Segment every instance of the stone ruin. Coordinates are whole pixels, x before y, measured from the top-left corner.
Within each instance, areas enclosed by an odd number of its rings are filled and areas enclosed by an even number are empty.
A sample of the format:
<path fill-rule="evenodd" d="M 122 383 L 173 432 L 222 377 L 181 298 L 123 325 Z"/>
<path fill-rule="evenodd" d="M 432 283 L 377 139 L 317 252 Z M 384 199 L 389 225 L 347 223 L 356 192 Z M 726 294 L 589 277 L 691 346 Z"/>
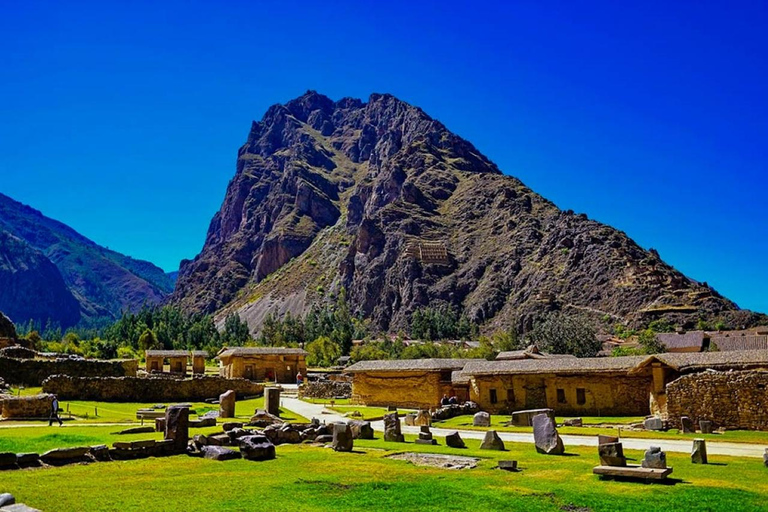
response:
<path fill-rule="evenodd" d="M 466 415 L 473 415 L 480 411 L 478 404 L 472 401 L 468 401 L 461 404 L 451 404 L 437 408 L 432 414 L 432 422 L 446 420 L 457 416 Z"/>
<path fill-rule="evenodd" d="M 421 426 L 420 431 L 416 440 L 416 444 L 437 445 L 437 441 L 434 439 L 429 426 Z"/>
<path fill-rule="evenodd" d="M 556 427 L 555 421 L 548 414 L 538 414 L 532 417 L 534 440 L 537 452 L 550 455 L 562 455 L 565 451 L 564 446 Z"/>
<path fill-rule="evenodd" d="M 384 425 L 384 440 L 391 442 L 404 442 L 404 437 L 402 433 L 399 419 L 397 411 L 392 413 L 387 414 L 383 417 Z"/>
<path fill-rule="evenodd" d="M 480 449 L 489 450 L 505 451 L 505 446 L 503 442 L 494 429 L 487 431 L 483 440 L 481 444 Z"/>
<path fill-rule="evenodd" d="M 224 418 L 231 418 L 235 417 L 236 394 L 234 390 L 229 390 L 224 393 L 220 395 L 219 400 L 220 409 L 219 410 L 219 417 Z"/>
<path fill-rule="evenodd" d="M 703 439 L 696 438 L 698 439 L 694 439 L 691 456 L 691 462 L 695 464 L 707 464 L 708 460 L 706 446 L 706 441 Z"/>
<path fill-rule="evenodd" d="M 473 426 L 480 427 L 491 427 L 491 417 L 489 413 L 481 411 L 473 415 Z"/>
<path fill-rule="evenodd" d="M 0 395 L 0 416 L 3 419 L 48 419 L 50 415 L 52 407 L 53 395 L 45 394 L 37 394 L 39 395 L 26 396 Z"/>
<path fill-rule="evenodd" d="M 644 454 L 644 458 L 640 467 L 646 468 L 659 469 L 667 469 L 666 458 L 666 454 L 662 451 L 660 447 L 651 446 Z"/>

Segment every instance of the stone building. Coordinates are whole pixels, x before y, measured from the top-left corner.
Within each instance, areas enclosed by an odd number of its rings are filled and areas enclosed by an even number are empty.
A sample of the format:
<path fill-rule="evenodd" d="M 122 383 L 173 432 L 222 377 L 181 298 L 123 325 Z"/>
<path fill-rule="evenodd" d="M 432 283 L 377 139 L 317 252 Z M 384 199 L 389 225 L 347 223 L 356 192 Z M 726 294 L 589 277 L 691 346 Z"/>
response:
<path fill-rule="evenodd" d="M 224 347 L 217 356 L 220 362 L 220 375 L 229 378 L 243 378 L 251 380 L 284 383 L 292 383 L 296 381 L 296 377 L 299 372 L 305 377 L 307 373 L 306 360 L 307 351 L 296 348 L 272 347 Z"/>
<path fill-rule="evenodd" d="M 146 370 L 148 373 L 164 371 L 164 365 L 166 360 L 168 361 L 170 372 L 179 374 L 186 375 L 188 359 L 190 355 L 189 351 L 181 350 L 148 350 L 145 352 L 146 362 Z"/>
<path fill-rule="evenodd" d="M 414 360 L 391 360 L 361 361 L 345 369 L 344 372 L 353 376 L 352 389 L 352 398 L 354 402 L 370 406 L 392 406 L 427 409 L 438 406 L 443 395 L 467 396 L 469 381 L 456 372 L 463 369 L 467 363 L 481 360 L 459 359 L 416 359 Z"/>
<path fill-rule="evenodd" d="M 204 374 L 205 370 L 206 360 L 208 356 L 207 352 L 203 351 L 192 351 L 192 368 L 193 374 L 200 375 Z"/>
<path fill-rule="evenodd" d="M 628 373 L 644 360 L 644 356 L 628 357 L 592 358 L 552 358 L 472 362 L 464 367 L 462 374 L 469 378 L 469 398 L 480 405 L 481 409 L 489 412 L 496 413 L 527 409 L 552 408 L 559 414 L 570 415 L 643 415 L 649 413 L 649 391 L 652 379 L 650 369 L 633 375 Z"/>

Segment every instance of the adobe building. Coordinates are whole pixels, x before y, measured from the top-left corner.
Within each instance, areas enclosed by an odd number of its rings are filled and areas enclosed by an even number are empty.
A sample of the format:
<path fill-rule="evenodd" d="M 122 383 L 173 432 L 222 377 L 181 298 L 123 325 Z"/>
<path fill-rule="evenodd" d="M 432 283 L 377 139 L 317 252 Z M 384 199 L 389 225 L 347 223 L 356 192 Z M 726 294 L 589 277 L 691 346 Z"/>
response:
<path fill-rule="evenodd" d="M 457 371 L 462 370 L 467 363 L 481 360 L 467 359 L 416 359 L 412 360 L 392 360 L 360 361 L 345 369 L 344 373 L 353 375 L 351 401 L 369 406 L 391 406 L 426 409 L 439 406 L 441 399 L 444 395 L 462 397 L 468 396 L 469 380 L 461 376 Z"/>
<path fill-rule="evenodd" d="M 168 361 L 170 372 L 179 374 L 186 375 L 189 352 L 184 350 L 148 350 L 145 352 L 146 364 L 146 371 L 149 373 L 156 372 L 163 372 L 165 361 Z"/>
<path fill-rule="evenodd" d="M 192 357 L 192 370 L 193 374 L 197 375 L 201 375 L 205 374 L 205 370 L 206 360 L 208 356 L 207 352 L 203 351 L 192 351 L 191 355 Z"/>
<path fill-rule="evenodd" d="M 250 380 L 275 382 L 280 383 L 294 383 L 299 372 L 305 377 L 307 373 L 306 360 L 307 351 L 296 348 L 272 347 L 224 347 L 217 356 L 220 362 L 220 375 L 229 378 L 244 378 Z"/>

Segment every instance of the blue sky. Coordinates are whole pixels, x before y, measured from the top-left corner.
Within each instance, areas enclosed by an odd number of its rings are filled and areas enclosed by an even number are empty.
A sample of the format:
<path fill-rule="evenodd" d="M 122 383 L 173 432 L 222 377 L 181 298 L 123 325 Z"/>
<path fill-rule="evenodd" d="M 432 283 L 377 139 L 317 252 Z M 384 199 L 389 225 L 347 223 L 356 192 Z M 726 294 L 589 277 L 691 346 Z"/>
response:
<path fill-rule="evenodd" d="M 768 8 L 764 2 L 646 2 L 632 8 L 623 2 L 313 2 L 130 2 L 27 2 L 6 3 L 0 22 L 0 191 L 68 224 L 99 243 L 174 271 L 180 259 L 194 257 L 202 246 L 210 218 L 219 207 L 252 119 L 259 119 L 270 104 L 285 102 L 311 88 L 337 99 L 346 96 L 366 98 L 372 92 L 388 92 L 418 106 L 473 143 L 502 168 L 557 204 L 618 227 L 691 277 L 707 282 L 741 306 L 768 312 L 768 236 L 768 144 Z"/>

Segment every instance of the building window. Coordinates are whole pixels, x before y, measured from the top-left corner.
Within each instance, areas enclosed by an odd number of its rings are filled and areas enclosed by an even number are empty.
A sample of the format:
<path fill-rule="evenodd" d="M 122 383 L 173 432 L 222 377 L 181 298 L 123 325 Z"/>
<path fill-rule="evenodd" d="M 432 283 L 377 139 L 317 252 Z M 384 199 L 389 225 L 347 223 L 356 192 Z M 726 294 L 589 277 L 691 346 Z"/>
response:
<path fill-rule="evenodd" d="M 557 391 L 557 402 L 562 404 L 566 403 L 566 399 L 565 390 L 560 388 L 559 388 L 555 391 Z"/>
<path fill-rule="evenodd" d="M 513 403 L 515 402 L 515 398 L 514 389 L 510 388 L 508 389 L 507 390 L 507 402 L 509 403 Z"/>
<path fill-rule="evenodd" d="M 576 393 L 577 404 L 580 405 L 584 405 L 586 402 L 586 392 L 584 388 L 577 388 Z"/>
<path fill-rule="evenodd" d="M 490 389 L 490 403 L 495 404 L 498 402 L 497 393 L 496 389 Z"/>
<path fill-rule="evenodd" d="M 450 370 L 444 370 L 440 372 L 440 381 L 443 382 L 451 382 L 452 380 L 452 371 Z"/>

